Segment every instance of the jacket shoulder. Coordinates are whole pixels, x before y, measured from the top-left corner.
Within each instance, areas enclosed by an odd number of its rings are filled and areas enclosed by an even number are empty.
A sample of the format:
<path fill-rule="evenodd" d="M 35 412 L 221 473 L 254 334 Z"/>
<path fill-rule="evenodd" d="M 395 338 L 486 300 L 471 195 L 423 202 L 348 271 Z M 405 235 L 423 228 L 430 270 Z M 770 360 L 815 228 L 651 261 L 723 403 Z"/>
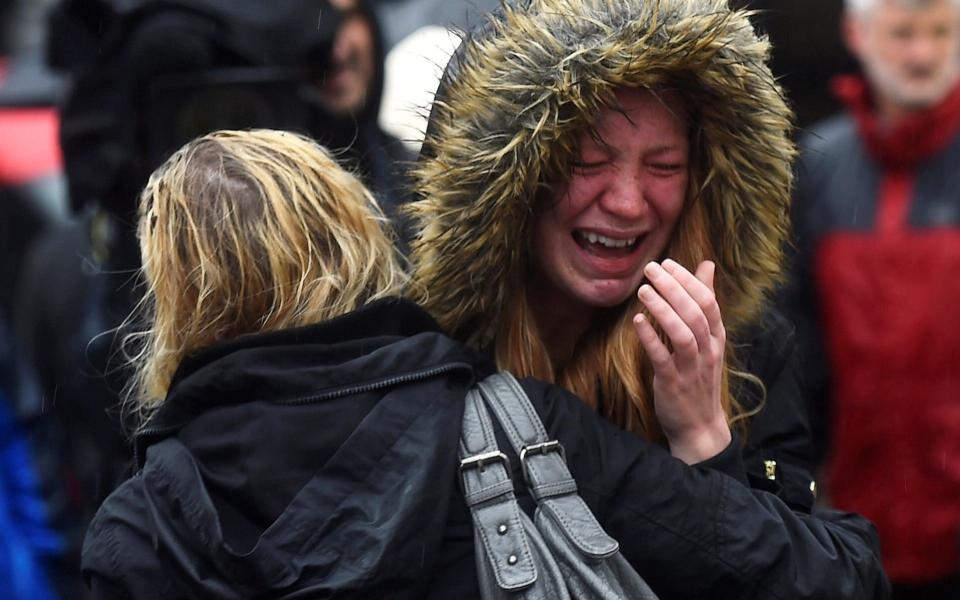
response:
<path fill-rule="evenodd" d="M 863 169 L 865 164 L 869 164 L 868 153 L 854 120 L 848 113 L 841 113 L 816 124 L 799 137 L 799 157 L 795 167 L 796 175 L 795 182 L 794 203 L 799 197 L 805 207 L 807 203 L 817 201 L 817 190 L 823 185 L 823 181 L 832 174 L 846 171 Z"/>
<path fill-rule="evenodd" d="M 824 157 L 859 143 L 860 139 L 855 122 L 848 113 L 840 113 L 817 123 L 812 126 L 799 137 L 799 145 L 804 157 Z"/>
<path fill-rule="evenodd" d="M 782 370 L 796 347 L 796 327 L 775 305 L 767 304 L 759 316 L 751 325 L 747 327 L 735 342 L 737 353 L 736 358 L 747 372 L 756 375 L 766 384 L 769 379 Z"/>

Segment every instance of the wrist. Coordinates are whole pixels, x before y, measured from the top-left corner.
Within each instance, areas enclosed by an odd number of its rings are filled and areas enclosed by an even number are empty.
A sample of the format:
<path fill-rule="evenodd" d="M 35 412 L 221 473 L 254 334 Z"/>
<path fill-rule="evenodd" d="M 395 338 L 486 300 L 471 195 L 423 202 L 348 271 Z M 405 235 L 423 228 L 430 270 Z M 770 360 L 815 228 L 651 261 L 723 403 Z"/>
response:
<path fill-rule="evenodd" d="M 690 465 L 705 461 L 716 456 L 729 446 L 732 440 L 732 433 L 725 419 L 721 422 L 693 430 L 687 431 L 682 435 L 674 437 L 667 436 L 671 455 Z"/>

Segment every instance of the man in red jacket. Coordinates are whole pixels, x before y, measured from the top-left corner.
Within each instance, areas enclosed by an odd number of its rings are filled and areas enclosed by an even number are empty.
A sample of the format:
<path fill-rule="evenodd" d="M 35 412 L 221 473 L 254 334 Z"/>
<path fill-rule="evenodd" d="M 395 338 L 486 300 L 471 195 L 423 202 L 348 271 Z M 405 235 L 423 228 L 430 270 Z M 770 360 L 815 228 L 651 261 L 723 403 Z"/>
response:
<path fill-rule="evenodd" d="M 797 246 L 795 269 L 784 298 L 798 325 L 809 361 L 811 406 L 826 445 L 826 470 L 830 501 L 838 507 L 861 513 L 878 525 L 886 568 L 899 598 L 960 598 L 960 318 L 955 302 L 960 292 L 960 2 L 956 0 L 846 0 L 844 39 L 863 67 L 864 78 L 840 78 L 834 87 L 849 111 L 813 128 L 804 141 L 794 205 Z"/>

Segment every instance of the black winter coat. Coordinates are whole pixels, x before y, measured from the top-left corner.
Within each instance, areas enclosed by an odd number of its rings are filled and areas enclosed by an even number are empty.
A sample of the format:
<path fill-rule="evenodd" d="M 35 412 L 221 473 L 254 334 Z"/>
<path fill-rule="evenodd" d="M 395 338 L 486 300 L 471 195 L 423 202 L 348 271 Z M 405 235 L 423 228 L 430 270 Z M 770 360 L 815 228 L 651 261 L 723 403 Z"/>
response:
<path fill-rule="evenodd" d="M 457 449 L 464 394 L 476 380 L 492 372 L 488 360 L 442 334 L 433 320 L 413 304 L 384 300 L 317 326 L 247 337 L 208 350 L 186 361 L 179 369 L 164 407 L 137 442 L 139 472 L 108 497 L 92 524 L 84 544 L 83 573 L 98 598 L 477 598 L 471 521 L 457 484 Z M 730 448 L 708 464 L 690 468 L 659 447 L 612 426 L 563 389 L 527 379 L 523 384 L 551 434 L 561 442 L 583 498 L 622 547 L 622 551 L 663 598 L 868 598 L 882 596 L 886 588 L 872 527 L 860 517 L 835 513 L 820 518 L 794 511 L 774 495 L 746 487 L 738 448 Z"/>

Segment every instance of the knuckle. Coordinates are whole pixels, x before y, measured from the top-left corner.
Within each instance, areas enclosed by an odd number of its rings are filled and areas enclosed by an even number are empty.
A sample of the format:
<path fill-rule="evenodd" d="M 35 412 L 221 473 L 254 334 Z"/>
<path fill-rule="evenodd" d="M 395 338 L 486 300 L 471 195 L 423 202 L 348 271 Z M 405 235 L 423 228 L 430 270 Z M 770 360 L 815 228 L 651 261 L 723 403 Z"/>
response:
<path fill-rule="evenodd" d="M 661 372 L 670 360 L 662 353 L 652 352 L 648 352 L 647 356 L 651 364 L 657 372 L 658 376 L 662 377 L 663 375 Z"/>
<path fill-rule="evenodd" d="M 722 355 L 716 352 L 709 352 L 704 358 L 704 365 L 710 369 L 714 369 L 722 364 Z"/>
<path fill-rule="evenodd" d="M 715 293 L 707 289 L 702 292 L 702 294 L 697 296 L 698 303 L 705 311 L 710 310 L 718 309 L 718 306 Z"/>
<path fill-rule="evenodd" d="M 696 347 L 696 339 L 693 333 L 689 330 L 684 330 L 675 336 L 674 343 L 676 347 L 688 350 Z"/>
<path fill-rule="evenodd" d="M 694 318 L 692 325 L 697 331 L 704 333 L 709 334 L 709 323 L 705 315 L 701 313 Z"/>

